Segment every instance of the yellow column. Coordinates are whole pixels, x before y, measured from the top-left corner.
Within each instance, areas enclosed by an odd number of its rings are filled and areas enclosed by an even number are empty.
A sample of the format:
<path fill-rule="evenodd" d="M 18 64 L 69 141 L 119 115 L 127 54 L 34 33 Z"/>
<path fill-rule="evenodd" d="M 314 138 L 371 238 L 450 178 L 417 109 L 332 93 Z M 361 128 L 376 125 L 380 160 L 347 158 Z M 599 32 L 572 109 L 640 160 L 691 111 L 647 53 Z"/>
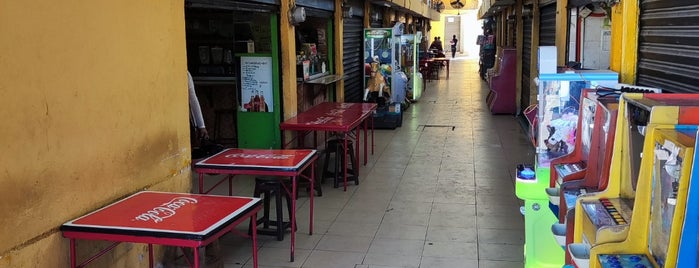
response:
<path fill-rule="evenodd" d="M 344 72 L 343 67 L 343 25 L 342 6 L 343 0 L 335 0 L 334 25 L 335 34 L 334 35 L 334 40 L 335 46 L 333 51 L 335 59 L 335 73 L 340 76 L 342 76 Z M 344 102 L 344 81 L 345 80 L 341 79 L 335 83 L 335 96 L 337 102 Z"/>
<path fill-rule="evenodd" d="M 297 115 L 297 101 L 296 62 L 295 31 L 295 27 L 289 23 L 289 8 L 295 4 L 295 0 L 281 0 L 280 17 L 280 27 L 281 57 L 282 74 L 281 78 L 283 110 L 283 121 Z M 286 135 L 286 137 L 290 137 L 290 135 Z"/>
<path fill-rule="evenodd" d="M 622 37 L 621 46 L 621 69 L 619 70 L 621 82 L 631 84 L 635 83 L 638 59 L 638 48 L 639 20 L 640 13 L 638 1 L 623 1 L 614 9 L 621 9 L 622 23 L 620 28 Z"/>
<path fill-rule="evenodd" d="M 370 28 L 370 23 L 372 13 L 373 14 L 372 10 L 372 6 L 370 1 L 364 1 L 364 17 L 363 22 L 364 28 Z"/>
<path fill-rule="evenodd" d="M 568 0 L 557 0 L 556 3 L 557 7 L 556 14 L 556 38 L 555 42 L 557 49 L 557 66 L 564 66 L 567 60 L 566 55 L 566 48 L 568 47 L 567 38 L 567 32 L 569 25 L 567 8 L 568 4 Z"/>
<path fill-rule="evenodd" d="M 529 79 L 530 86 L 530 103 L 536 103 L 537 101 L 538 88 L 534 82 L 534 78 L 539 76 L 538 69 L 538 49 L 540 42 L 539 38 L 540 20 L 540 15 L 539 0 L 533 0 L 532 16 L 532 40 L 531 45 L 530 80 Z"/>

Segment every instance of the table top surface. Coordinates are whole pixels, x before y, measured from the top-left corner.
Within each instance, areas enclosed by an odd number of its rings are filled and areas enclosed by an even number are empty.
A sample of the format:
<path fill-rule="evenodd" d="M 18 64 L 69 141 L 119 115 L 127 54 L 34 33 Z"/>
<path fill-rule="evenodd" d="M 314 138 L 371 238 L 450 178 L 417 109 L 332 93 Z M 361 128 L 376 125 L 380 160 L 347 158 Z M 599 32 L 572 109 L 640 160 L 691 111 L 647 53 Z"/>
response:
<path fill-rule="evenodd" d="M 261 202 L 260 198 L 193 194 L 185 193 L 142 191 L 64 224 L 60 227 L 64 234 L 72 232 L 81 232 L 146 236 L 199 239 L 206 236 L 241 217 L 256 207 L 260 206 Z"/>
<path fill-rule="evenodd" d="M 441 57 L 443 58 L 430 58 L 434 61 L 444 61 L 449 62 L 450 60 L 449 58 L 445 58 Z"/>
<path fill-rule="evenodd" d="M 301 113 L 296 116 L 285 121 L 280 124 L 281 130 L 307 130 L 330 131 L 349 131 L 356 127 L 374 111 L 376 110 L 377 103 L 345 103 L 325 102 L 317 105 L 306 111 Z"/>
<path fill-rule="evenodd" d="M 282 171 L 291 170 L 297 170 L 301 168 L 317 154 L 317 150 L 309 149 L 250 149 L 230 148 L 222 151 L 210 157 L 200 161 L 195 164 L 195 168 L 239 169 L 252 170 L 278 170 Z"/>

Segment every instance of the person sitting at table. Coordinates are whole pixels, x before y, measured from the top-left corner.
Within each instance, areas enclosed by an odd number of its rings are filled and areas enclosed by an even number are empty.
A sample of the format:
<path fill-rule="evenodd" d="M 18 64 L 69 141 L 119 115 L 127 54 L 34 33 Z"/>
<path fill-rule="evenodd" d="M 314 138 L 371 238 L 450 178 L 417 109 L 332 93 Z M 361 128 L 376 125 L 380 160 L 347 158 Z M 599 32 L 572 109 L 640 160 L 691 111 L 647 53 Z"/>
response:
<path fill-rule="evenodd" d="M 440 37 L 435 37 L 432 43 L 429 48 L 432 51 L 437 54 L 442 53 L 443 49 L 442 43 L 440 39 Z"/>

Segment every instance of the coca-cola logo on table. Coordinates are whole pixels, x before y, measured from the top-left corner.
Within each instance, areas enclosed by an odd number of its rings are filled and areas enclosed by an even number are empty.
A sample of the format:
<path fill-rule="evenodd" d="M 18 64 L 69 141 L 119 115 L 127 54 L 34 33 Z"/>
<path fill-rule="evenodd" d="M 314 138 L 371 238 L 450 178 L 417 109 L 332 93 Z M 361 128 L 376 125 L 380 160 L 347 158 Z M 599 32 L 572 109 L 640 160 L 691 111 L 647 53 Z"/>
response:
<path fill-rule="evenodd" d="M 294 157 L 294 155 L 284 154 L 253 154 L 237 153 L 233 153 L 235 154 L 229 154 L 224 156 L 227 158 L 233 158 L 254 159 L 277 159 L 279 160 L 290 159 Z"/>
<path fill-rule="evenodd" d="M 316 119 L 312 121 L 310 121 L 304 124 L 310 125 L 314 125 L 327 123 L 333 120 L 334 118 L 335 117 L 331 117 L 323 116 L 324 117 L 319 117 Z"/>
<path fill-rule="evenodd" d="M 156 223 L 162 222 L 164 219 L 169 218 L 175 215 L 177 210 L 183 207 L 188 204 L 195 204 L 198 202 L 197 199 L 188 197 L 176 197 L 170 201 L 152 209 L 145 212 L 135 217 L 134 220 L 139 221 L 148 221 L 152 220 Z"/>

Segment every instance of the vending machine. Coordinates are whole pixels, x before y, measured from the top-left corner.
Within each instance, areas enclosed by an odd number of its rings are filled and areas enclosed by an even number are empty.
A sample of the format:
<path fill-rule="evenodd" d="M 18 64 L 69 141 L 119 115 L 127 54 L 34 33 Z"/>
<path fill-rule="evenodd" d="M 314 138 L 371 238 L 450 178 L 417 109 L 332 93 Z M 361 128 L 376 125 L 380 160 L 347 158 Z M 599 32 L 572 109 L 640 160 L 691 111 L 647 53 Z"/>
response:
<path fill-rule="evenodd" d="M 408 78 L 402 70 L 401 59 L 402 52 L 401 45 L 401 37 L 403 34 L 403 24 L 399 22 L 392 28 L 372 28 L 364 30 L 364 60 L 365 64 L 364 73 L 364 90 L 363 101 L 377 103 L 377 109 L 374 115 L 374 128 L 382 128 L 393 129 L 402 125 L 402 103 L 406 96 L 406 90 Z"/>

